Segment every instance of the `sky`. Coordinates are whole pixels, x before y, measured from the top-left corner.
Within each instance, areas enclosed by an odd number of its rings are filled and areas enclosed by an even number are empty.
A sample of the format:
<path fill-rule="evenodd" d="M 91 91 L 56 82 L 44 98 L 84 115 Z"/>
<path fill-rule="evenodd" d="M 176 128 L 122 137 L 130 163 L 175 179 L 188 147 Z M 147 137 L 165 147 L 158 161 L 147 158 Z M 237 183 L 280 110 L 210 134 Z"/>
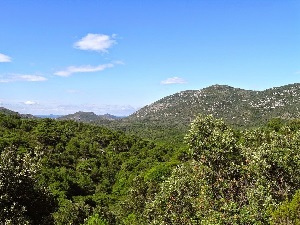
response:
<path fill-rule="evenodd" d="M 142 0 L 42 0 L 0 0 L 0 106 L 22 113 L 29 113 L 35 115 L 45 115 L 49 114 L 62 115 L 83 111 L 94 112 L 98 114 L 108 113 L 120 116 L 125 116 L 144 106 L 152 103 L 166 96 L 185 90 L 198 90 L 216 84 L 226 85 L 251 90 L 263 90 L 274 87 L 300 82 L 300 0 Z"/>

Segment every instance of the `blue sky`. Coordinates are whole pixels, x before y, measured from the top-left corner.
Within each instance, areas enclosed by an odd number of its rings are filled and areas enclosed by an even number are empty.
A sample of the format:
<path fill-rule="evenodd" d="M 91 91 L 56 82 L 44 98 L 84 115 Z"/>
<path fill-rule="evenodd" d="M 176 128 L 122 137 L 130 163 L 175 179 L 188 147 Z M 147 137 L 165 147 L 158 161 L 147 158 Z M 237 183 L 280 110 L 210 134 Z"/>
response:
<path fill-rule="evenodd" d="M 63 1 L 53 0 L 2 0 L 0 4 L 0 105 L 22 113 L 41 114 L 66 114 L 78 111 L 93 111 L 97 114 L 111 113 L 117 115 L 127 115 L 139 108 L 174 93 L 185 90 L 201 89 L 214 84 L 224 84 L 245 89 L 262 90 L 276 86 L 300 82 L 300 1 L 296 0 L 169 0 L 156 1 L 152 0 L 87 0 L 67 0 Z"/>

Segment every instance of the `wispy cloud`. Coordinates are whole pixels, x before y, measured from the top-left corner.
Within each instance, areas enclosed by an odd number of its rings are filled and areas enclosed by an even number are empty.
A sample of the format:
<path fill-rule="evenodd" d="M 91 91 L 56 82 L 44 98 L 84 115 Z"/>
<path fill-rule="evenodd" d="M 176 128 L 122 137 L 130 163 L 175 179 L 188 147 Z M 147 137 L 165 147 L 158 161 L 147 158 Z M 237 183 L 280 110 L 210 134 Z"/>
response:
<path fill-rule="evenodd" d="M 48 79 L 42 76 L 36 75 L 17 74 L 7 74 L 9 75 L 0 76 L 0 83 L 17 82 L 21 81 L 30 82 L 36 82 L 45 81 Z"/>
<path fill-rule="evenodd" d="M 0 54 L 0 62 L 11 62 L 11 57 L 8 56 L 1 53 Z"/>
<path fill-rule="evenodd" d="M 68 67 L 64 70 L 55 72 L 54 75 L 66 77 L 70 76 L 74 73 L 80 73 L 95 72 L 102 71 L 108 68 L 110 68 L 114 67 L 114 64 L 110 63 L 108 64 L 104 64 L 96 66 L 84 65 L 86 66 L 72 66 Z"/>
<path fill-rule="evenodd" d="M 172 78 L 168 78 L 165 80 L 161 81 L 161 84 L 165 85 L 172 84 L 182 84 L 187 83 L 183 78 L 177 77 L 170 77 Z"/>
<path fill-rule="evenodd" d="M 33 101 L 27 100 L 29 101 L 22 102 L 26 105 L 35 105 L 39 103 Z"/>
<path fill-rule="evenodd" d="M 109 36 L 110 35 L 98 34 L 92 34 L 90 33 L 88 34 L 80 40 L 74 44 L 74 47 L 83 50 L 87 50 L 103 52 L 108 52 L 107 50 L 115 44 L 117 43 L 115 39 L 115 35 Z"/>

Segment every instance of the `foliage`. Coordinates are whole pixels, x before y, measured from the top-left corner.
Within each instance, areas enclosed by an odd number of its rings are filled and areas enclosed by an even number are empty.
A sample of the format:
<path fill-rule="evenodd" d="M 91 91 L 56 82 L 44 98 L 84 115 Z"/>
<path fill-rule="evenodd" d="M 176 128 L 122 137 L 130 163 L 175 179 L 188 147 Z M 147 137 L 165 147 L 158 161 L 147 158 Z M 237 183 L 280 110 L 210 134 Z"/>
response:
<path fill-rule="evenodd" d="M 32 181 L 46 185 L 58 203 L 58 209 L 52 214 L 56 224 L 82 224 L 90 217 L 100 212 L 101 218 L 111 224 L 131 221 L 134 219 L 135 209 L 128 211 L 124 209 L 129 207 L 130 203 L 128 193 L 134 185 L 134 179 L 140 175 L 145 178 L 143 182 L 149 186 L 149 190 L 155 191 L 161 181 L 170 174 L 173 167 L 180 163 L 179 159 L 182 155 L 182 150 L 174 148 L 165 144 L 157 144 L 131 136 L 127 136 L 120 132 L 112 131 L 102 127 L 69 121 L 58 121 L 50 119 L 31 120 L 0 114 L 0 148 L 5 149 L 14 146 L 16 156 L 21 157 L 25 155 L 40 154 L 40 169 L 35 174 Z M 22 162 L 15 162 L 17 166 Z"/>
<path fill-rule="evenodd" d="M 95 214 L 91 216 L 85 221 L 84 225 L 108 225 L 107 221 L 106 220 L 101 218 L 99 215 L 100 214 Z"/>
<path fill-rule="evenodd" d="M 293 197 L 291 201 L 284 201 L 272 214 L 271 221 L 270 225 L 299 225 L 300 223 L 300 191 L 298 190 Z"/>
<path fill-rule="evenodd" d="M 212 116 L 198 116 L 191 125 L 184 141 L 175 146 L 169 142 L 147 140 L 100 126 L 69 121 L 60 121 L 49 119 L 25 119 L 15 115 L 0 115 L 0 138 L 1 160 L 0 165 L 1 223 L 12 224 L 119 224 L 123 225 L 162 224 L 223 224 L 267 224 L 296 223 L 299 203 L 296 191 L 300 189 L 300 124 L 299 120 L 287 121 L 276 118 L 268 122 L 266 126 L 253 129 L 237 129 Z M 172 139 L 173 134 L 166 132 L 164 138 Z"/>
<path fill-rule="evenodd" d="M 15 148 L 9 147 L 1 151 L 0 162 L 0 218 L 1 224 L 52 224 L 53 220 L 51 213 L 55 210 L 56 206 L 54 199 L 45 187 L 37 183 L 36 176 L 39 170 L 39 165 L 35 157 L 27 153 L 22 155 L 18 155 Z"/>
<path fill-rule="evenodd" d="M 292 195 L 300 187 L 300 170 L 299 131 L 294 131 L 283 125 L 277 132 L 271 128 L 240 131 L 235 131 L 229 127 L 221 120 L 215 119 L 211 116 L 205 117 L 199 116 L 192 124 L 186 139 L 190 149 L 192 160 L 173 170 L 172 175 L 160 185 L 160 189 L 152 201 L 148 202 L 146 206 L 146 215 L 149 224 L 268 224 L 271 210 L 277 206 L 282 200 Z"/>
<path fill-rule="evenodd" d="M 160 190 L 152 201 L 147 202 L 146 210 L 145 211 L 145 215 L 148 221 L 148 224 L 155 224 L 168 225 L 172 224 L 176 225 L 187 224 L 196 224 L 197 218 L 196 213 L 198 209 L 197 208 L 196 199 L 201 189 L 202 184 L 198 179 L 198 174 L 194 172 L 197 170 L 196 165 L 187 164 L 183 164 L 173 170 L 172 175 L 166 180 L 161 184 Z"/>

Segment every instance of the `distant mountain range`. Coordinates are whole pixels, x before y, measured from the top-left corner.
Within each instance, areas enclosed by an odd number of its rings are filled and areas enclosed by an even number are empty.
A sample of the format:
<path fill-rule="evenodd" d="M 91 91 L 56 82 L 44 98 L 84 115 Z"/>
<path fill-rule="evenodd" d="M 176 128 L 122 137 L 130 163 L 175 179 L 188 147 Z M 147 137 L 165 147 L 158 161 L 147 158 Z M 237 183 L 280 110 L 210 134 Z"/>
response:
<path fill-rule="evenodd" d="M 210 114 L 217 118 L 221 118 L 227 123 L 237 127 L 253 127 L 261 125 L 273 118 L 279 118 L 286 120 L 300 118 L 300 84 L 297 83 L 278 87 L 271 88 L 263 91 L 255 91 L 236 88 L 225 85 L 215 85 L 199 90 L 189 90 L 180 92 L 163 98 L 153 103 L 142 108 L 126 118 L 119 121 L 115 121 L 109 124 L 102 124 L 114 128 L 120 129 L 126 132 L 137 134 L 144 137 L 159 140 L 165 140 L 166 137 L 174 142 L 179 142 L 187 132 L 191 123 L 198 114 L 206 115 Z"/>
<path fill-rule="evenodd" d="M 225 85 L 215 85 L 199 90 L 189 90 L 180 92 L 163 98 L 155 102 L 140 109 L 128 117 L 119 120 L 103 121 L 97 121 L 97 123 L 116 129 L 122 130 L 126 132 L 137 134 L 146 138 L 157 139 L 163 139 L 171 136 L 178 140 L 182 140 L 182 136 L 186 133 L 191 123 L 198 114 L 206 115 L 210 114 L 217 118 L 221 118 L 227 123 L 237 127 L 253 127 L 261 125 L 273 118 L 279 118 L 286 120 L 300 118 L 300 84 L 296 83 L 279 87 L 276 87 L 261 91 L 246 90 Z"/>
<path fill-rule="evenodd" d="M 42 118 L 47 118 L 54 119 L 64 116 L 62 115 L 58 115 L 50 114 L 48 115 L 34 115 L 35 117 Z"/>
<path fill-rule="evenodd" d="M 144 107 L 127 117 L 123 118 L 114 116 L 109 114 L 101 115 L 97 115 L 92 112 L 79 112 L 56 118 L 60 120 L 65 120 L 69 119 L 77 121 L 93 123 L 135 134 L 148 138 L 160 139 L 166 136 L 177 136 L 181 138 L 184 133 L 186 133 L 191 121 L 199 114 L 206 115 L 210 114 L 217 118 L 223 118 L 225 122 L 240 127 L 249 127 L 258 126 L 265 123 L 272 118 L 280 118 L 286 120 L 300 118 L 300 83 L 271 88 L 263 91 L 255 91 L 236 88 L 225 85 L 215 85 L 199 90 L 189 90 L 180 92 L 163 98 L 151 104 Z M 12 113 L 12 111 L 2 108 L 1 112 L 7 110 L 7 113 Z"/>
<path fill-rule="evenodd" d="M 78 111 L 80 112 L 76 112 L 76 113 L 63 116 L 56 118 L 59 120 L 71 120 L 83 122 L 98 122 L 108 120 L 114 120 L 124 118 L 122 117 L 118 117 L 110 114 L 98 115 L 94 114 L 96 113 L 90 112 L 86 112 Z"/>

